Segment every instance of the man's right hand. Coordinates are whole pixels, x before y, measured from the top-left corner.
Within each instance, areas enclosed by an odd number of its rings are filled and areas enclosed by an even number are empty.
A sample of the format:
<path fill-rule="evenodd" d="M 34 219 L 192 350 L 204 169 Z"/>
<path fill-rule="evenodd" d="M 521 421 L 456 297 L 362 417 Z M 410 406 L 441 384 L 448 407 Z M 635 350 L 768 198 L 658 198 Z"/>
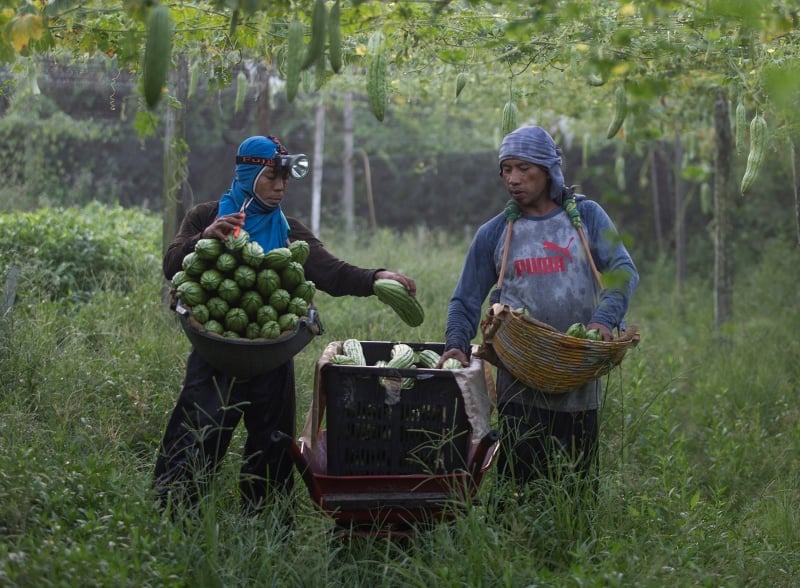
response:
<path fill-rule="evenodd" d="M 205 228 L 202 234 L 202 238 L 215 238 L 221 240 L 225 240 L 229 234 L 235 227 L 243 225 L 245 218 L 245 214 L 237 212 L 217 218 L 212 224 Z"/>
<path fill-rule="evenodd" d="M 469 366 L 469 361 L 465 354 L 461 350 L 456 348 L 452 348 L 444 352 L 441 356 L 439 361 L 436 366 L 437 369 L 441 369 L 443 364 L 447 359 L 454 358 L 460 361 L 464 367 Z"/>

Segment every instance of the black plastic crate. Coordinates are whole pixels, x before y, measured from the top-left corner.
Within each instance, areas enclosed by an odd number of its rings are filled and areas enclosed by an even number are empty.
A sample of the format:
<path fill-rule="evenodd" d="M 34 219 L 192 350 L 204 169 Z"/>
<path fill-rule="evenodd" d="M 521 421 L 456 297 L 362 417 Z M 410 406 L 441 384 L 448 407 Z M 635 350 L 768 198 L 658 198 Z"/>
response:
<path fill-rule="evenodd" d="M 453 374 L 448 370 L 422 369 L 399 369 L 375 367 L 374 363 L 382 359 L 388 361 L 394 342 L 366 342 L 361 343 L 368 366 L 356 366 L 328 364 L 322 369 L 321 382 L 326 393 L 327 471 L 329 475 L 378 475 L 441 474 L 465 468 L 470 439 L 470 427 L 459 388 Z M 413 386 L 399 391 L 384 386 L 380 380 L 384 378 L 413 378 Z M 413 350 L 430 349 L 443 353 L 443 343 L 407 343 Z"/>

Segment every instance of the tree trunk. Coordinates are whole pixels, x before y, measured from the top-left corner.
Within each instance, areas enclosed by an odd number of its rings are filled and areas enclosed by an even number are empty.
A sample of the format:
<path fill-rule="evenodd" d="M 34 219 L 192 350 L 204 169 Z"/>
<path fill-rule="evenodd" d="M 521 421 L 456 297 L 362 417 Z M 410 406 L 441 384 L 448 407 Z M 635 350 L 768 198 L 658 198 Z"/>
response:
<path fill-rule="evenodd" d="M 800 178 L 798 178 L 798 168 L 800 165 L 794 139 L 790 138 L 789 142 L 790 152 L 790 164 L 792 176 L 792 182 L 795 205 L 796 241 L 796 246 L 800 246 Z"/>
<path fill-rule="evenodd" d="M 162 173 L 162 191 L 164 206 L 162 218 L 162 254 L 165 252 L 178 230 L 187 206 L 190 202 L 191 195 L 187 181 L 188 174 L 187 153 L 185 130 L 186 123 L 185 108 L 177 109 L 169 106 L 162 99 L 162 109 L 165 129 Z M 183 104 L 187 104 L 188 84 L 188 67 L 185 58 L 180 58 L 170 77 L 175 97 Z M 162 291 L 163 300 L 168 300 L 169 290 L 165 281 Z"/>
<path fill-rule="evenodd" d="M 731 191 L 731 178 L 733 147 L 729 110 L 729 102 L 726 92 L 721 89 L 717 92 L 714 107 L 715 140 L 716 144 L 714 200 L 715 238 L 714 296 L 715 304 L 714 328 L 718 337 L 722 331 L 722 327 L 731 320 L 733 313 L 732 245 L 730 240 L 732 232 Z"/>
<path fill-rule="evenodd" d="M 670 200 L 669 195 L 673 193 L 673 176 L 669 162 L 666 144 L 659 142 L 652 147 L 651 153 L 652 161 L 651 170 L 654 218 L 656 241 L 659 255 L 666 254 L 672 242 L 666 236 L 669 227 L 674 226 L 672 205 L 674 198 Z"/>
<path fill-rule="evenodd" d="M 659 254 L 663 251 L 663 237 L 661 231 L 661 222 L 659 200 L 660 202 L 659 193 L 660 188 L 658 175 L 656 167 L 657 159 L 657 147 L 652 144 L 649 148 L 651 183 L 651 189 L 653 204 L 655 237 L 657 250 Z"/>
<path fill-rule="evenodd" d="M 323 93 L 319 92 L 315 116 L 314 143 L 314 155 L 312 159 L 312 192 L 311 215 L 311 229 L 314 234 L 319 234 L 320 222 L 321 198 L 324 161 L 323 157 L 324 149 L 325 111 Z"/>
<path fill-rule="evenodd" d="M 360 148 L 357 150 L 361 156 L 364 169 L 366 193 L 371 229 L 372 228 L 373 232 L 377 230 L 377 225 L 372 187 L 371 168 L 368 155 L 364 149 Z"/>
<path fill-rule="evenodd" d="M 685 196 L 685 183 L 681 177 L 682 164 L 684 155 L 681 134 L 676 132 L 675 136 L 673 157 L 674 163 L 673 181 L 674 187 L 674 208 L 675 212 L 674 219 L 675 253 L 676 279 L 676 290 L 678 297 L 682 297 L 686 275 L 685 218 L 684 202 Z"/>
<path fill-rule="evenodd" d="M 344 141 L 342 158 L 343 170 L 343 182 L 342 205 L 345 218 L 345 225 L 348 232 L 352 233 L 355 227 L 354 214 L 354 173 L 353 169 L 354 151 L 354 124 L 352 95 L 349 91 L 344 94 L 343 109 L 343 141 Z"/>

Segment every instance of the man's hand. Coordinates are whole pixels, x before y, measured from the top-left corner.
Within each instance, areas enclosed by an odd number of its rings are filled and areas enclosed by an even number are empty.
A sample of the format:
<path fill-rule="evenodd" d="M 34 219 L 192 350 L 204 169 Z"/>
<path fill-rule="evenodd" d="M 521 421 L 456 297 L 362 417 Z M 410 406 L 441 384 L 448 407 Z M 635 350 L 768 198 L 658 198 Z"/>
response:
<path fill-rule="evenodd" d="M 212 224 L 205 228 L 202 234 L 202 238 L 215 238 L 221 240 L 225 240 L 229 234 L 235 227 L 243 225 L 245 218 L 245 214 L 237 212 L 217 218 Z"/>
<path fill-rule="evenodd" d="M 400 282 L 412 296 L 416 294 L 416 286 L 414 280 L 402 274 L 385 270 L 377 271 L 374 278 L 375 280 L 382 279 L 391 279 Z"/>
<path fill-rule="evenodd" d="M 459 349 L 455 348 L 451 348 L 442 354 L 439 361 L 436 366 L 436 369 L 441 369 L 443 364 L 447 359 L 454 358 L 460 361 L 462 365 L 466 367 L 469 365 L 469 361 L 465 354 Z"/>
<path fill-rule="evenodd" d="M 587 330 L 595 329 L 599 330 L 601 334 L 604 341 L 613 341 L 613 336 L 610 329 L 604 325 L 597 323 L 590 323 L 585 326 Z"/>

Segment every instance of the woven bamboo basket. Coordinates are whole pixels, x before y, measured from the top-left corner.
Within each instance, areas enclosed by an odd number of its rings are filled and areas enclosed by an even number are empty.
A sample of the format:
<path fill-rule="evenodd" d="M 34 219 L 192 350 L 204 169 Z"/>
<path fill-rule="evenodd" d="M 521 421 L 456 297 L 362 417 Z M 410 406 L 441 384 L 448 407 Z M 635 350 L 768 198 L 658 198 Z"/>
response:
<path fill-rule="evenodd" d="M 495 365 L 500 365 L 527 386 L 539 390 L 556 393 L 561 393 L 578 388 L 606 374 L 621 362 L 628 350 L 636 346 L 640 338 L 637 328 L 633 325 L 619 338 L 611 342 L 595 341 L 568 336 L 551 326 L 525 314 L 510 310 L 509 305 L 495 304 L 487 311 L 486 317 L 482 323 L 483 341 L 476 355 Z"/>

